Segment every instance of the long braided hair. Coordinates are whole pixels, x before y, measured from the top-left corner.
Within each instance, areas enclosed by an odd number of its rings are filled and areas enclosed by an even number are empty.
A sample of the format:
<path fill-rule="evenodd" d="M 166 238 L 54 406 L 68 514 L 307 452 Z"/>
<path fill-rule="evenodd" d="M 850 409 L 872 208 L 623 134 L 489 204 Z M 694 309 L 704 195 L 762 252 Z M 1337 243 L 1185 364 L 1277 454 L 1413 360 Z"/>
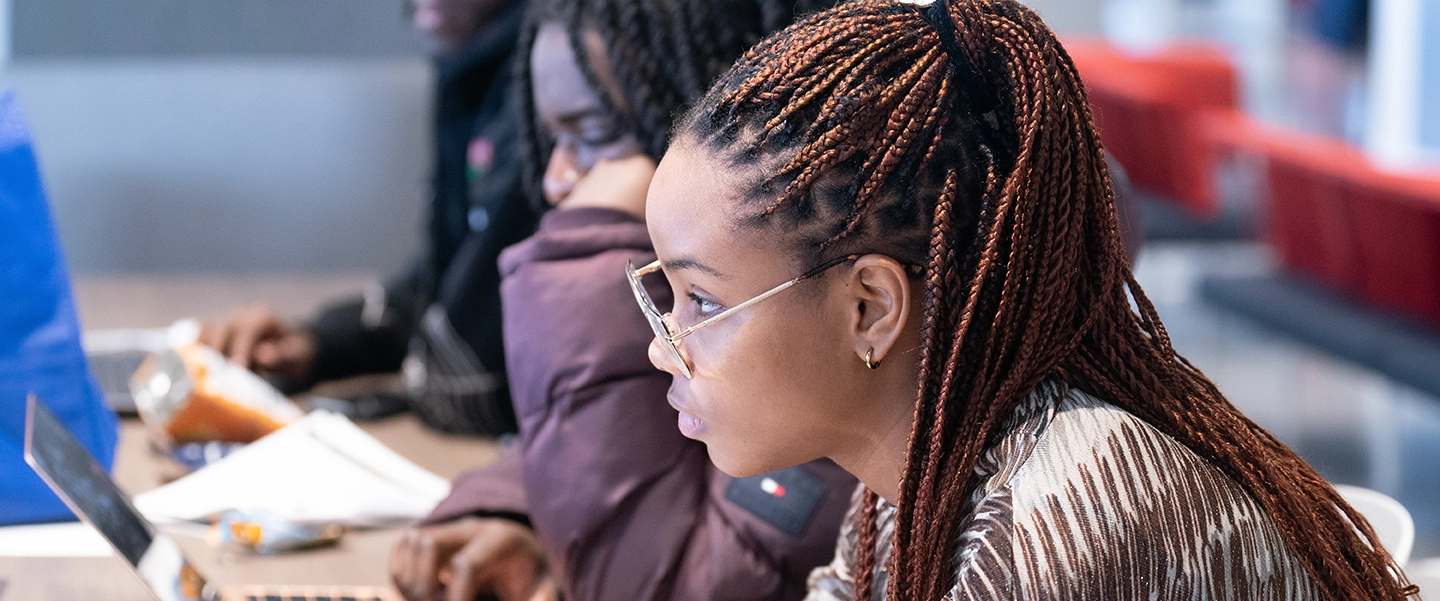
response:
<path fill-rule="evenodd" d="M 530 59 L 538 29 L 546 22 L 563 22 L 581 71 L 614 116 L 630 116 L 626 124 L 638 140 L 643 151 L 658 162 L 667 147 L 673 120 L 687 109 L 734 60 L 763 37 L 793 22 L 796 16 L 829 7 L 836 0 L 531 0 L 520 36 L 515 65 L 517 102 L 521 110 L 520 139 L 526 161 L 525 183 L 532 197 L 539 198 L 539 184 L 553 145 L 538 116 L 534 103 Z M 623 92 L 625 107 L 609 106 L 613 102 L 592 66 L 591 51 L 583 42 L 586 29 L 598 34 Z"/>
<path fill-rule="evenodd" d="M 681 132 L 735 164 L 769 160 L 781 166 L 742 205 L 741 227 L 768 228 L 792 242 L 797 263 L 817 264 L 840 253 L 881 252 L 924 266 L 919 389 L 906 464 L 900 485 L 887 595 L 893 599 L 941 599 L 955 583 L 956 538 L 978 458 L 999 435 L 998 426 L 1039 383 L 1057 379 L 1106 400 L 1152 425 L 1220 468 L 1254 498 L 1318 586 L 1334 599 L 1402 599 L 1416 590 L 1407 584 L 1365 520 L 1297 455 L 1235 409 L 1202 373 L 1176 353 L 1153 305 L 1133 277 L 1119 234 L 1109 175 L 1081 82 L 1065 50 L 1035 14 L 1012 0 L 936 0 L 939 9 L 888 0 L 859 1 L 807 18 L 752 48 L 683 121 Z M 857 599 L 869 599 L 874 580 L 877 495 L 865 491 L 856 561 Z"/>

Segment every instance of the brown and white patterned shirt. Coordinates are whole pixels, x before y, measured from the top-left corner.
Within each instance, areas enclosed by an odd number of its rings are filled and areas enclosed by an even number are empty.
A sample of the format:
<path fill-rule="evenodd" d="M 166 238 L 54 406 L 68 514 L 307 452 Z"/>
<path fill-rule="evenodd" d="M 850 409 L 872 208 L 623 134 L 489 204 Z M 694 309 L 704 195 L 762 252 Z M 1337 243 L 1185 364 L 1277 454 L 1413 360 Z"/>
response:
<path fill-rule="evenodd" d="M 1167 435 L 1125 411 L 1060 383 L 1039 386 L 1002 429 L 1006 434 L 983 455 L 976 469 L 980 483 L 972 494 L 961 529 L 956 582 L 945 601 L 978 599 L 1235 600 L 1303 600 L 1323 598 L 1303 567 L 1284 544 L 1274 523 L 1241 487 L 1215 467 Z M 835 560 L 810 574 L 808 601 L 854 601 L 854 584 L 850 568 L 855 554 L 860 496 L 858 489 L 840 535 Z M 894 529 L 895 506 L 880 500 L 874 599 L 882 599 L 889 576 L 885 571 Z"/>

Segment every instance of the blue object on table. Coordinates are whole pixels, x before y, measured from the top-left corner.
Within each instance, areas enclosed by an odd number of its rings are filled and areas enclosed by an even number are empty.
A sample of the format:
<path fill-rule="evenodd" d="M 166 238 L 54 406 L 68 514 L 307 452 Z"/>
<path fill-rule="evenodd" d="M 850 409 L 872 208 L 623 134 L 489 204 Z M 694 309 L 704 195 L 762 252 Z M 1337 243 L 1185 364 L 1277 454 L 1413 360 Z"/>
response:
<path fill-rule="evenodd" d="M 105 469 L 112 468 L 118 428 L 114 413 L 106 407 L 87 366 L 68 275 L 39 176 L 30 133 L 11 90 L 0 91 L 0 525 L 67 520 L 74 516 L 23 460 L 22 452 L 27 395 L 37 393 Z"/>

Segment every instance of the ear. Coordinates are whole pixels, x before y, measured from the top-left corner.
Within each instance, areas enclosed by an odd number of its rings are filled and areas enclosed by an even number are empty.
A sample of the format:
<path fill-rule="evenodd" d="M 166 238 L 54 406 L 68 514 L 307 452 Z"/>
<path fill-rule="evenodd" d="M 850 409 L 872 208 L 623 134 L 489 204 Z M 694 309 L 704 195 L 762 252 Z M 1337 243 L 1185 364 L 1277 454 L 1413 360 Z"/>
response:
<path fill-rule="evenodd" d="M 854 351 L 862 360 L 870 353 L 873 362 L 880 362 L 888 356 L 903 332 L 909 320 L 912 306 L 912 291 L 906 268 L 892 257 L 870 253 L 857 259 L 847 274 L 847 287 L 851 297 L 850 317 Z"/>

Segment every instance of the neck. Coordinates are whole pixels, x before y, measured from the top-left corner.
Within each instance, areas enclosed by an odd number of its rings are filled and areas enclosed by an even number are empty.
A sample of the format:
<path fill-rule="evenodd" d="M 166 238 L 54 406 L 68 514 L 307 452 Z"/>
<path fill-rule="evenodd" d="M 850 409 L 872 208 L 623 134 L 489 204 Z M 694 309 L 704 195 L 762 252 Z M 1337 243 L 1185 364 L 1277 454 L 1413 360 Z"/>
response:
<path fill-rule="evenodd" d="M 904 472 L 914 417 L 914 396 L 913 385 L 901 388 L 911 390 L 910 394 L 884 400 L 876 405 L 884 410 L 877 416 L 873 416 L 858 435 L 855 443 L 831 456 L 833 460 L 886 500 L 894 503 L 898 501 L 900 480 Z"/>

